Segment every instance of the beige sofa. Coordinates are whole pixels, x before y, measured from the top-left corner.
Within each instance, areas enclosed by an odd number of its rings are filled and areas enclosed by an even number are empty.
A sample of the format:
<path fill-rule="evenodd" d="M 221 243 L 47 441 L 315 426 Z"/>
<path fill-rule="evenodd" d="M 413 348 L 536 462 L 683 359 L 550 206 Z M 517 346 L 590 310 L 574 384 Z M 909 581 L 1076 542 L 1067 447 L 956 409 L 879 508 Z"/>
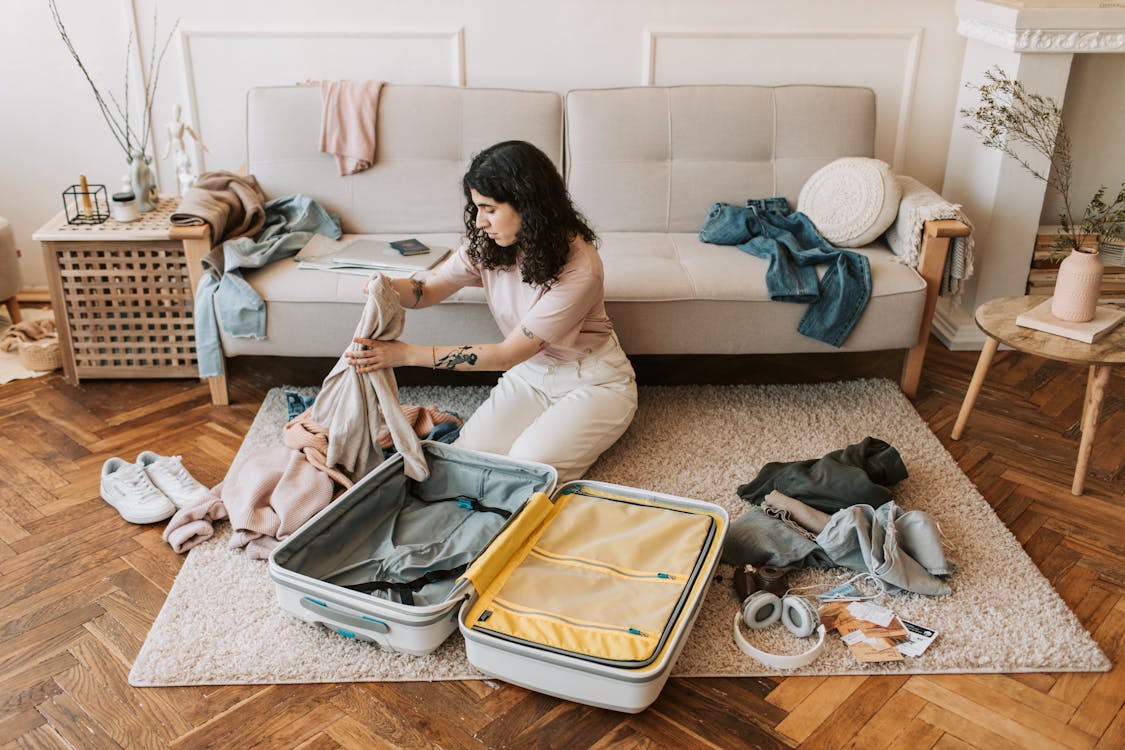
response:
<path fill-rule="evenodd" d="M 270 198 L 304 192 L 341 217 L 345 232 L 391 239 L 414 236 L 429 244 L 456 247 L 464 225 L 460 178 L 475 151 L 511 137 L 531 141 L 544 150 L 564 173 L 573 198 L 601 237 L 608 311 L 628 354 L 726 354 L 906 350 L 902 389 L 912 396 L 917 386 L 934 305 L 950 238 L 967 234 L 969 228 L 957 221 L 927 222 L 917 269 L 902 264 L 881 239 L 859 250 L 871 258 L 873 294 L 861 321 L 840 349 L 800 335 L 795 329 L 806 306 L 768 300 L 764 279 L 767 262 L 730 247 L 702 243 L 697 236 L 711 205 L 719 201 L 740 204 L 748 197 L 785 196 L 795 207 L 801 186 L 819 168 L 840 157 L 873 155 L 875 120 L 874 92 L 863 88 L 808 86 L 694 86 L 575 90 L 562 97 L 552 92 L 386 85 L 380 98 L 375 165 L 355 176 L 339 177 L 333 157 L 319 153 L 320 94 L 314 86 L 255 87 L 247 96 L 247 166 Z M 222 336 L 223 355 L 337 356 L 348 343 L 362 305 L 361 277 L 305 270 L 286 259 L 245 275 L 267 305 L 267 337 L 259 340 Z M 500 338 L 479 289 L 467 289 L 438 306 L 408 313 L 404 340 L 447 344 L 494 341 Z M 202 229 L 181 228 L 195 272 L 210 243 Z M 213 401 L 226 404 L 225 378 L 212 378 Z"/>

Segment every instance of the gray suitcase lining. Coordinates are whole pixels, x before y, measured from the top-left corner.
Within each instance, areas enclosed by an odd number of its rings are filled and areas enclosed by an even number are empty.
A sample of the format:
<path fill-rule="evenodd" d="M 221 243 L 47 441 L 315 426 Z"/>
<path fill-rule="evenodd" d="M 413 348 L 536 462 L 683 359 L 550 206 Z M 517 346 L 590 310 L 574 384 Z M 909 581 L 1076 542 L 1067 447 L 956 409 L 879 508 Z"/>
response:
<path fill-rule="evenodd" d="M 430 468 L 430 478 L 418 483 L 403 474 L 401 457 L 392 458 L 343 494 L 328 512 L 316 519 L 311 527 L 300 531 L 275 557 L 276 564 L 289 571 L 341 587 L 373 581 L 411 582 L 432 571 L 447 571 L 472 562 L 509 520 L 499 513 L 470 509 L 450 498 L 465 496 L 514 515 L 535 491 L 550 492 L 554 477 L 545 470 L 539 473 L 484 454 L 448 451 L 439 443 L 423 443 Z M 426 584 L 412 594 L 412 604 L 425 605 L 443 602 L 454 588 L 456 575 Z M 400 591 L 376 590 L 369 595 L 394 602 L 403 601 Z"/>

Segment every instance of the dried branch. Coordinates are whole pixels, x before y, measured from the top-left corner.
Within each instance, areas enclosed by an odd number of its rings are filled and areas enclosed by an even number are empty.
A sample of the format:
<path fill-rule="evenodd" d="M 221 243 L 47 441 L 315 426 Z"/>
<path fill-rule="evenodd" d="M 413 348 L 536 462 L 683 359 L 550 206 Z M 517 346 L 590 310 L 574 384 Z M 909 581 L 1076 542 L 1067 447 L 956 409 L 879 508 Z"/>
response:
<path fill-rule="evenodd" d="M 59 13 L 55 0 L 48 0 L 48 4 L 59 35 L 91 87 L 100 110 L 114 138 L 131 161 L 135 142 L 142 156 L 147 149 L 151 128 L 151 113 L 161 65 L 179 23 L 178 18 L 168 33 L 158 58 L 156 53 L 158 32 L 156 10 L 153 15 L 153 42 L 149 60 L 150 78 L 145 85 L 142 104 L 145 117 L 142 124 L 142 133 L 139 137 L 130 125 L 129 88 L 130 55 L 134 35 L 130 32 L 126 48 L 124 92 L 122 101 L 118 101 L 111 91 L 103 92 L 94 81 L 75 48 Z M 143 76 L 144 70 L 143 64 L 141 70 Z"/>
<path fill-rule="evenodd" d="M 58 12 L 55 0 L 48 0 L 48 4 L 57 29 L 65 45 L 79 67 L 92 89 L 101 112 L 109 127 L 114 138 L 127 154 L 130 153 L 128 133 L 113 117 L 103 96 L 75 49 Z"/>
<path fill-rule="evenodd" d="M 1085 208 L 1079 220 L 1075 221 L 1071 195 L 1073 164 L 1070 138 L 1063 121 L 1061 111 L 1053 99 L 1029 92 L 1019 81 L 1010 79 L 997 67 L 984 72 L 985 83 L 979 86 L 966 84 L 980 94 L 977 107 L 960 109 L 960 113 L 965 119 L 964 127 L 978 136 L 985 147 L 999 151 L 1014 160 L 1021 168 L 1059 194 L 1064 206 L 1059 218 L 1060 229 L 1055 244 L 1056 249 L 1080 249 L 1087 235 L 1096 235 L 1104 240 L 1121 235 L 1125 218 L 1125 182 L 1115 201 L 1107 205 L 1104 200 L 1105 186 L 1100 188 Z M 1033 167 L 1017 146 L 1023 147 L 1047 159 L 1050 167 L 1045 174 Z"/>
<path fill-rule="evenodd" d="M 129 95 L 129 78 L 130 54 L 133 41 L 133 31 L 130 29 L 125 52 L 124 77 L 123 85 L 124 91 L 123 97 L 127 106 Z M 129 124 L 129 116 L 128 107 L 126 106 L 123 113 L 126 134 L 130 133 Z M 118 105 L 119 112 L 123 109 Z"/>
<path fill-rule="evenodd" d="M 152 55 L 149 62 L 154 61 L 150 68 L 150 75 L 149 84 L 145 94 L 145 111 L 150 114 L 145 124 L 144 138 L 142 146 L 142 152 L 146 151 L 150 134 L 151 112 L 162 64 L 175 32 L 179 24 L 179 18 L 174 22 L 165 40 L 158 57 L 155 56 L 156 48 L 155 42 L 156 36 L 156 13 L 154 8 L 153 25 L 154 23 Z"/>

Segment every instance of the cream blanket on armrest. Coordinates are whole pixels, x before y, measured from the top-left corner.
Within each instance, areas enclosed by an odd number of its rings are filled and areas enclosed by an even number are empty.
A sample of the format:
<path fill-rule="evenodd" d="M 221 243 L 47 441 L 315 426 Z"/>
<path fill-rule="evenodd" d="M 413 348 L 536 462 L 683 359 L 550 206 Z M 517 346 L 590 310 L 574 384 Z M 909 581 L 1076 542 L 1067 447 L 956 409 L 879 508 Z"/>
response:
<path fill-rule="evenodd" d="M 923 225 L 926 221 L 950 219 L 959 220 L 973 228 L 959 205 L 950 203 L 913 177 L 897 176 L 903 193 L 897 218 L 884 235 L 892 251 L 911 267 L 917 268 L 921 249 Z M 961 293 L 963 282 L 973 274 L 973 235 L 953 238 L 943 273 L 940 294 L 957 296 Z"/>

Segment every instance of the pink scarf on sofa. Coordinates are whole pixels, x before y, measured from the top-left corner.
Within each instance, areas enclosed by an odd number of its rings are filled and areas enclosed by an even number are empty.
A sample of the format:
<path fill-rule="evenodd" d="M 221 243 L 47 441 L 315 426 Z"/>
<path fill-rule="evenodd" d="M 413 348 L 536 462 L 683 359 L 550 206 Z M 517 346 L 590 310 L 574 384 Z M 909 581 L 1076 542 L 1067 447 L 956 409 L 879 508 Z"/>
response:
<path fill-rule="evenodd" d="M 320 152 L 335 154 L 341 177 L 350 175 L 369 168 L 374 162 L 376 142 L 376 121 L 379 96 L 383 83 L 379 81 L 341 81 L 320 81 L 323 109 L 322 115 Z"/>

